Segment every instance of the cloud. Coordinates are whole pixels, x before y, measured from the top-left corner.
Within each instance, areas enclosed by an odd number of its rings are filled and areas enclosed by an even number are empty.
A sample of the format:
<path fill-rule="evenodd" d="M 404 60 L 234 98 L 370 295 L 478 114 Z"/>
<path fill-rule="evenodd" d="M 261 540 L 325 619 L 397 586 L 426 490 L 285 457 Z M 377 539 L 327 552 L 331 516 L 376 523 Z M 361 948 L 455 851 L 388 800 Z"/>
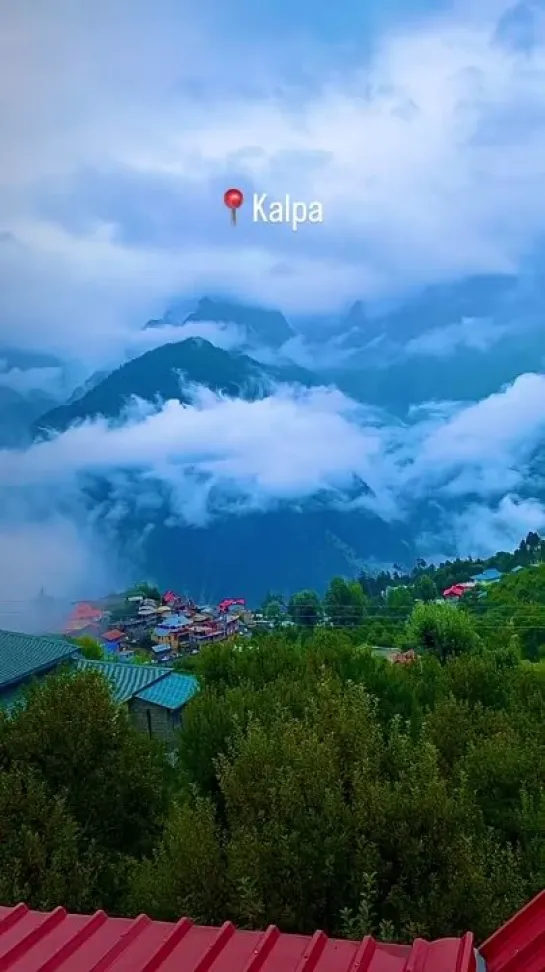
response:
<path fill-rule="evenodd" d="M 246 344 L 248 336 L 243 329 L 233 322 L 201 321 L 196 321 L 185 324 L 162 324 L 137 331 L 128 331 L 125 338 L 128 351 L 134 354 L 140 354 L 166 344 L 179 342 L 196 337 L 206 340 L 218 347 L 228 351 L 240 348 Z"/>
<path fill-rule="evenodd" d="M 486 557 L 500 550 L 511 551 L 517 547 L 522 539 L 531 531 L 543 532 L 545 528 L 545 505 L 535 499 L 521 499 L 514 495 L 505 495 L 496 506 L 491 507 L 481 504 L 470 504 L 464 511 L 453 518 L 451 525 L 451 539 L 453 535 L 458 550 L 463 550 L 465 556 Z"/>
<path fill-rule="evenodd" d="M 42 519 L 33 518 L 31 511 L 23 504 L 19 510 L 21 515 L 10 522 L 0 522 L 0 547 L 6 554 L 0 564 L 0 628 L 30 632 L 43 630 L 46 624 L 51 631 L 60 629 L 66 619 L 72 600 L 101 595 L 122 583 L 127 576 L 107 551 L 104 539 L 89 526 L 84 515 L 77 516 L 75 509 L 70 516 L 54 512 Z M 36 600 L 43 588 L 48 598 L 47 602 L 38 604 Z"/>
<path fill-rule="evenodd" d="M 75 485 L 84 474 L 105 475 L 119 471 L 138 473 L 141 478 L 166 483 L 172 492 L 193 492 L 197 480 L 209 490 L 216 485 L 251 496 L 256 506 L 266 508 L 270 502 L 305 498 L 320 489 L 344 485 L 357 473 L 374 487 L 374 460 L 381 447 L 377 429 L 360 427 L 356 419 L 361 408 L 336 390 L 322 388 L 309 391 L 280 386 L 274 395 L 255 402 L 222 397 L 201 388 L 196 389 L 192 407 L 171 400 L 150 415 L 148 407 L 133 406 L 133 417 L 122 426 L 112 427 L 104 420 L 85 423 L 47 441 L 17 452 L 3 451 L 0 467 L 0 484 L 7 490 L 30 490 L 70 482 Z"/>
<path fill-rule="evenodd" d="M 3 157 L 0 163 L 0 224 L 8 242 L 0 248 L 6 328 L 26 340 L 92 355 L 93 349 L 117 340 L 119 332 L 161 311 L 171 294 L 213 292 L 281 306 L 291 313 L 333 312 L 354 297 L 378 298 L 407 287 L 473 272 L 514 270 L 543 233 L 545 210 L 542 188 L 545 171 L 545 43 L 539 14 L 531 21 L 533 43 L 523 51 L 510 32 L 496 28 L 508 5 L 484 4 L 481 16 L 469 16 L 465 4 L 438 18 L 403 24 L 399 17 L 367 44 L 360 14 L 343 32 L 352 42 L 349 55 L 336 44 L 328 51 L 311 29 L 283 47 L 252 18 L 230 43 L 231 57 L 218 56 L 224 49 L 222 3 L 217 4 L 218 18 L 187 20 L 169 0 L 154 4 L 120 2 L 116 7 L 116 29 L 124 44 L 114 43 L 111 22 L 94 3 L 92 18 L 59 0 L 42 7 L 28 0 L 2 13 L 4 38 L 0 53 L 14 82 L 0 99 Z M 251 225 L 245 208 L 234 233 L 220 201 L 227 182 L 251 191 L 324 202 L 325 224 L 292 232 L 288 227 Z M 362 31 L 358 50 L 354 22 Z"/>
<path fill-rule="evenodd" d="M 42 391 L 54 395 L 60 395 L 64 390 L 64 377 L 62 369 L 58 367 L 28 368 L 29 369 L 13 368 L 3 370 L 5 363 L 0 360 L 0 386 L 10 388 L 24 395 L 34 391 Z"/>
<path fill-rule="evenodd" d="M 510 329 L 505 325 L 501 325 L 493 321 L 469 318 L 465 318 L 457 323 L 441 328 L 426 331 L 417 337 L 412 339 L 405 345 L 404 352 L 408 354 L 441 358 L 448 357 L 461 348 L 484 352 L 488 351 L 508 333 Z"/>
<path fill-rule="evenodd" d="M 172 400 L 160 406 L 134 401 L 123 422 L 110 425 L 104 420 L 90 421 L 22 450 L 4 450 L 0 455 L 0 496 L 3 520 L 25 524 L 21 509 L 31 512 L 30 520 L 39 525 L 56 517 L 80 524 L 84 519 L 85 491 L 92 487 L 95 497 L 87 515 L 85 536 L 108 540 L 112 550 L 123 552 L 115 540 L 120 523 L 138 520 L 141 538 L 159 517 L 167 523 L 206 525 L 211 517 L 267 510 L 286 502 L 298 504 L 325 489 L 333 505 L 367 509 L 388 522 L 405 521 L 418 533 L 425 521 L 435 522 L 435 541 L 422 537 L 427 555 L 442 541 L 448 553 L 488 552 L 512 546 L 522 533 L 542 526 L 545 485 L 532 465 L 545 433 L 545 375 L 529 374 L 477 404 L 431 403 L 412 414 L 410 424 L 397 423 L 329 388 L 302 389 L 281 384 L 265 399 L 251 402 L 219 396 L 203 388 L 194 388 L 190 406 Z M 355 482 L 367 483 L 372 492 L 350 499 Z"/>
<path fill-rule="evenodd" d="M 470 489 L 466 479 L 469 475 L 472 489 L 480 483 L 479 477 L 486 477 L 489 491 L 501 492 L 505 487 L 503 476 L 513 474 L 521 481 L 525 466 L 532 452 L 545 434 L 545 374 L 527 374 L 521 376 L 507 388 L 477 403 L 466 406 L 430 432 L 421 443 L 414 466 L 416 474 L 429 469 L 430 479 L 441 482 L 449 477 L 448 490 L 452 492 L 469 493 Z"/>

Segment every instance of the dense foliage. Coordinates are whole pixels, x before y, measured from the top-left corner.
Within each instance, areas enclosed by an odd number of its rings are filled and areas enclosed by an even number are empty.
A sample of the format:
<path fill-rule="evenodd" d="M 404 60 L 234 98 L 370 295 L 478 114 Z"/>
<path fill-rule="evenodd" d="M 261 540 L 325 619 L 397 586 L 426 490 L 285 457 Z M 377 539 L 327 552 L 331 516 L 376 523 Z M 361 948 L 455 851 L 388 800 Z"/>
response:
<path fill-rule="evenodd" d="M 508 644 L 524 658 L 534 661 L 545 659 L 545 540 L 530 532 L 514 553 L 501 552 L 485 561 L 464 560 L 448 561 L 437 566 L 420 561 L 409 575 L 396 570 L 374 574 L 361 574 L 357 583 L 337 577 L 332 580 L 322 600 L 314 590 L 305 590 L 294 594 L 287 603 L 277 594 L 270 593 L 262 607 L 264 617 L 274 626 L 284 626 L 287 618 L 299 627 L 314 629 L 317 625 L 350 629 L 360 643 L 399 649 L 418 647 L 422 642 L 417 627 L 426 618 L 435 618 L 434 625 L 450 624 L 452 613 L 440 614 L 431 610 L 412 616 L 414 606 L 442 604 L 442 592 L 456 584 L 465 583 L 486 569 L 494 568 L 504 574 L 499 582 L 467 591 L 456 607 L 470 618 L 475 636 L 485 643 Z M 461 618 L 454 624 L 463 625 Z"/>
<path fill-rule="evenodd" d="M 545 667 L 522 660 L 516 634 L 485 627 L 479 614 L 421 600 L 405 625 L 404 641 L 418 644 L 419 661 L 409 665 L 393 665 L 361 642 L 360 628 L 292 627 L 263 634 L 242 643 L 211 645 L 186 663 L 200 677 L 201 693 L 185 708 L 175 767 L 155 742 L 135 732 L 110 698 L 106 684 L 93 672 L 56 675 L 32 690 L 26 707 L 0 723 L 0 900 L 8 904 L 23 899 L 36 908 L 99 909 L 173 920 L 186 913 L 199 922 L 216 923 L 229 919 L 246 928 L 276 923 L 283 930 L 308 933 L 320 926 L 333 935 L 357 937 L 367 932 L 393 940 L 460 934 L 470 928 L 482 939 L 545 884 Z M 336 582 L 326 603 L 331 611 L 334 591 L 346 607 L 346 594 Z"/>

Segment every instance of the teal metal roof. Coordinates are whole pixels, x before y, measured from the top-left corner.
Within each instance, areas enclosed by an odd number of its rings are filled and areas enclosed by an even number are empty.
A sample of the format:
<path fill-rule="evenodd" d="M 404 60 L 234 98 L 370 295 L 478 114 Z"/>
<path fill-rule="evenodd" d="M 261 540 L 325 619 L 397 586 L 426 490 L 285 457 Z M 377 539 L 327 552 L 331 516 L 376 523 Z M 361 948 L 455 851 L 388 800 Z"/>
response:
<path fill-rule="evenodd" d="M 490 568 L 481 573 L 477 575 L 473 575 L 471 579 L 477 583 L 481 582 L 483 583 L 495 581 L 500 580 L 503 575 L 498 570 L 494 568 Z"/>
<path fill-rule="evenodd" d="M 167 677 L 161 679 L 137 694 L 137 699 L 171 710 L 179 709 L 186 703 L 198 692 L 199 686 L 197 679 L 191 676 L 171 672 Z"/>
<path fill-rule="evenodd" d="M 0 630 L 0 691 L 29 679 L 35 675 L 43 673 L 53 668 L 61 662 L 77 655 L 78 651 L 77 646 L 61 638 L 30 635 L 10 631 Z"/>
<path fill-rule="evenodd" d="M 77 670 L 96 670 L 103 674 L 111 683 L 114 697 L 120 703 L 127 701 L 154 683 L 172 674 L 170 669 L 157 666 L 134 664 L 127 662 L 104 662 L 88 660 L 78 660 L 77 665 Z"/>

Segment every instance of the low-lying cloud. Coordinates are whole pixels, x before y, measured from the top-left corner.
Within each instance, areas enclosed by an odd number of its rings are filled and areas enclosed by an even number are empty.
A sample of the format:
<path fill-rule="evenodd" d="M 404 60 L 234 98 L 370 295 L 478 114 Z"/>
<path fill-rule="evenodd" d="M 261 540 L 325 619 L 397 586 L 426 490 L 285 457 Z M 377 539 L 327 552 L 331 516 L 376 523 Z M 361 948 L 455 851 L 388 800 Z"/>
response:
<path fill-rule="evenodd" d="M 13 367 L 7 369 L 6 362 L 0 361 L 0 386 L 9 388 L 25 396 L 32 392 L 39 391 L 47 393 L 53 396 L 60 396 L 65 389 L 65 381 L 62 368 L 58 367 L 31 368 L 25 369 Z"/>
<path fill-rule="evenodd" d="M 281 385 L 270 396 L 255 402 L 227 398 L 196 387 L 191 406 L 170 400 L 159 407 L 135 402 L 122 424 L 111 425 L 102 419 L 87 422 L 26 449 L 0 452 L 0 495 L 5 523 L 0 534 L 10 555 L 5 564 L 4 591 L 27 591 L 45 584 L 61 591 L 74 591 L 87 576 L 102 580 L 115 573 L 109 550 L 116 551 L 115 536 L 121 522 L 137 513 L 143 534 L 159 518 L 167 523 L 205 525 L 213 517 L 274 508 L 277 503 L 301 503 L 321 490 L 330 492 L 332 504 L 348 497 L 355 481 L 367 483 L 372 493 L 345 501 L 391 522 L 409 522 L 416 506 L 426 501 L 440 509 L 435 540 L 422 536 L 422 552 L 428 555 L 438 551 L 482 555 L 513 546 L 528 529 L 541 529 L 545 523 L 545 484 L 534 476 L 535 496 L 528 493 L 529 471 L 537 448 L 545 434 L 545 375 L 527 374 L 491 397 L 472 405 L 428 405 L 404 425 L 366 409 L 332 388 L 304 389 Z M 94 481 L 108 482 L 108 493 L 85 513 L 84 490 Z"/>
<path fill-rule="evenodd" d="M 428 330 L 407 342 L 404 349 L 406 354 L 425 356 L 432 358 L 447 358 L 458 350 L 463 348 L 484 353 L 492 349 L 511 330 L 505 325 L 501 325 L 494 321 L 470 318 L 464 318 L 460 322 L 440 328 Z"/>

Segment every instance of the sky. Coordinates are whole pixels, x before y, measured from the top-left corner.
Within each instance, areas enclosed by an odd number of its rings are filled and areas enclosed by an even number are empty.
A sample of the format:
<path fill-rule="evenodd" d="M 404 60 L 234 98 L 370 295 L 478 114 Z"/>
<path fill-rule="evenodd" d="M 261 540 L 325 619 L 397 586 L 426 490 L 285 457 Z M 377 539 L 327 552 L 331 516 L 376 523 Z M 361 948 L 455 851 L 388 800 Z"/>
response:
<path fill-rule="evenodd" d="M 541 236 L 545 213 L 545 32 L 542 2 L 400 3 L 342 4 L 338 9 L 266 0 L 258 6 L 213 0 L 201 12 L 170 0 L 80 0 L 23 0 L 15 5 L 0 2 L 0 57 L 11 83 L 0 93 L 0 276 L 3 298 L 2 330 L 6 340 L 91 357 L 105 353 L 120 334 L 161 313 L 174 295 L 199 296 L 210 291 L 277 307 L 290 314 L 337 312 L 355 298 L 386 297 L 410 287 L 472 272 L 514 269 Z M 235 184 L 245 191 L 323 203 L 324 223 L 291 231 L 288 226 L 255 225 L 244 206 L 234 233 L 222 201 L 224 190 Z"/>
<path fill-rule="evenodd" d="M 139 354 L 158 338 L 140 328 L 175 301 L 217 295 L 282 310 L 290 320 L 342 314 L 356 298 L 373 303 L 397 299 L 419 287 L 481 273 L 518 273 L 543 242 L 545 210 L 545 4 L 539 0 L 374 1 L 369 4 L 212 0 L 201 9 L 171 0 L 0 0 L 0 59 L 9 82 L 0 92 L 0 347 L 14 347 L 55 354 L 91 369 L 111 365 L 126 347 Z M 530 456 L 543 432 L 544 377 L 536 372 L 474 404 L 434 403 L 403 431 L 387 415 L 378 421 L 335 390 L 302 391 L 280 386 L 264 403 L 231 402 L 197 393 L 192 410 L 168 403 L 160 413 L 132 412 L 121 430 L 95 423 L 40 446 L 0 453 L 0 494 L 6 496 L 0 536 L 13 549 L 28 551 L 36 528 L 41 546 L 51 531 L 51 586 L 62 591 L 88 580 L 88 562 L 116 565 L 81 508 L 81 478 L 92 471 L 121 476 L 135 472 L 168 485 L 175 514 L 195 521 L 206 516 L 206 491 L 198 494 L 188 469 L 198 467 L 210 484 L 236 482 L 251 507 L 286 497 L 297 499 L 360 474 L 376 490 L 375 511 L 389 519 L 406 515 L 407 504 L 432 491 L 464 501 L 450 532 L 477 553 L 516 543 L 527 529 L 545 526 L 545 510 L 522 489 Z M 324 222 L 298 228 L 253 224 L 247 200 L 234 231 L 221 198 L 230 185 L 251 193 L 323 204 Z M 499 338 L 492 321 L 463 321 L 412 338 L 406 354 L 449 355 L 462 345 L 483 352 Z M 60 387 L 56 366 L 7 370 L 1 362 L 0 384 L 23 392 Z M 34 590 L 45 570 L 41 561 L 30 574 L 26 553 L 3 582 L 13 590 Z M 198 330 L 227 348 L 237 344 L 236 333 L 204 324 Z M 231 415 L 236 438 L 219 435 Z M 160 336 L 167 341 L 177 337 L 167 324 Z"/>

